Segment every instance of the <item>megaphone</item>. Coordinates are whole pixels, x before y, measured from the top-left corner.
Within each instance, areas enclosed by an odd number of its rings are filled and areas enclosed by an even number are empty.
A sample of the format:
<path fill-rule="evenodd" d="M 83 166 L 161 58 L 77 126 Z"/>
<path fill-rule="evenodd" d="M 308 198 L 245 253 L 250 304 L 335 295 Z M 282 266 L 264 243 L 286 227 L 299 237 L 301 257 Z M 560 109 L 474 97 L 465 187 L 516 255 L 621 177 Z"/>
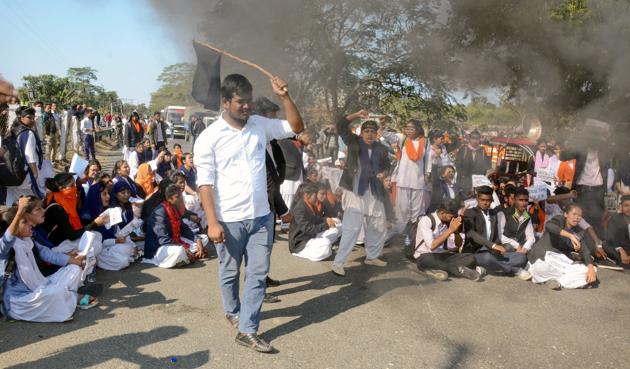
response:
<path fill-rule="evenodd" d="M 532 116 L 525 116 L 522 121 L 520 126 L 517 128 L 517 132 L 521 132 L 525 134 L 527 138 L 531 140 L 536 141 L 541 137 L 542 133 L 542 124 L 538 117 Z"/>

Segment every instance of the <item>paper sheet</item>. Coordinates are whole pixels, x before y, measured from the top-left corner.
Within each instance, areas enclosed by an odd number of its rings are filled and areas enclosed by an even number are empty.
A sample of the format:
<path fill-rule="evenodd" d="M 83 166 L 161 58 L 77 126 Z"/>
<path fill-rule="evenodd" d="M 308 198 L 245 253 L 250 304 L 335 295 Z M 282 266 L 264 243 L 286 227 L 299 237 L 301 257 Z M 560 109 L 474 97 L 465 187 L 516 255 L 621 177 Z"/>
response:
<path fill-rule="evenodd" d="M 115 208 L 110 208 L 104 211 L 100 216 L 105 216 L 106 214 L 109 218 L 109 222 L 105 225 L 106 229 L 109 229 L 123 221 L 122 214 L 122 209 L 119 207 L 113 207 Z"/>
<path fill-rule="evenodd" d="M 92 232 L 84 232 L 81 238 L 79 243 L 78 250 L 80 255 L 85 255 L 85 266 L 83 269 L 81 276 L 81 280 L 84 281 L 88 274 L 92 271 L 96 264 L 96 258 L 94 252 L 93 244 L 96 237 L 96 234 Z"/>
<path fill-rule="evenodd" d="M 69 170 L 70 173 L 75 173 L 75 180 L 78 175 L 79 175 L 83 174 L 85 170 L 89 163 L 86 160 L 75 153 L 72 158 Z"/>

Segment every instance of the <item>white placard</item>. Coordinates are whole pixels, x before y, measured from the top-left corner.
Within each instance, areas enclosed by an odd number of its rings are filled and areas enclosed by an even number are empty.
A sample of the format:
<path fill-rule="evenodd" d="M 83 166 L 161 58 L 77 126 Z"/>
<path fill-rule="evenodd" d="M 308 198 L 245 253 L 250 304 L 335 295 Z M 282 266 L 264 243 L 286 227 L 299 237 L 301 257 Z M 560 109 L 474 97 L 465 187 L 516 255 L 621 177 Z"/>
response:
<path fill-rule="evenodd" d="M 541 184 L 543 185 L 535 185 L 527 188 L 527 189 L 529 193 L 529 201 L 543 201 L 547 199 L 548 195 L 547 189 L 547 185 Z"/>
<path fill-rule="evenodd" d="M 555 180 L 555 173 L 549 168 L 540 168 L 536 170 L 536 177 L 534 177 L 540 181 L 541 181 L 549 183 L 553 183 Z"/>
<path fill-rule="evenodd" d="M 490 181 L 487 177 L 488 176 L 480 175 L 472 175 L 472 184 L 473 188 L 476 188 L 482 186 L 487 186 L 492 187 L 492 183 Z"/>
<path fill-rule="evenodd" d="M 464 201 L 464 205 L 466 209 L 471 209 L 476 207 L 477 205 L 477 199 L 473 198 L 474 199 L 469 199 Z"/>
<path fill-rule="evenodd" d="M 71 163 L 69 169 L 69 173 L 75 173 L 75 180 L 78 175 L 79 175 L 83 174 L 89 163 L 89 162 L 75 153 L 72 158 Z"/>
<path fill-rule="evenodd" d="M 93 244 L 95 240 L 96 234 L 92 232 L 84 232 L 80 240 L 78 248 L 79 254 L 85 256 L 85 266 L 82 272 L 81 279 L 83 282 L 89 273 L 93 270 L 96 264 L 96 259 Z"/>

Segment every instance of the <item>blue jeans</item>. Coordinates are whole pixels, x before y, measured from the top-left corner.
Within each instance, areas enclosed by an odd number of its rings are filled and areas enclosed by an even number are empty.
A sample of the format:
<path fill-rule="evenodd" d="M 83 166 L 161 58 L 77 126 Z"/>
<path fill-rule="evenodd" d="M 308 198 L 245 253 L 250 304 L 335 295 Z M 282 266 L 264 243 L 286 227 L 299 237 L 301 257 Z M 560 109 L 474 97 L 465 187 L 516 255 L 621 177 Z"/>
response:
<path fill-rule="evenodd" d="M 94 136 L 86 134 L 84 137 L 85 160 L 90 160 L 90 153 L 94 161 L 96 159 L 95 154 L 94 140 Z"/>
<path fill-rule="evenodd" d="M 274 221 L 273 217 L 271 213 L 254 219 L 235 222 L 220 222 L 224 230 L 225 238 L 225 243 L 216 245 L 219 261 L 219 278 L 224 309 L 227 315 L 239 315 L 239 332 L 244 333 L 257 333 L 259 326 L 261 309 L 266 288 L 266 280 L 269 269 L 272 246 Z M 245 264 L 245 286 L 242 300 L 239 299 L 240 264 L 244 258 Z"/>
<path fill-rule="evenodd" d="M 526 265 L 527 261 L 526 255 L 515 251 L 506 252 L 505 255 L 498 255 L 483 248 L 474 254 L 478 266 L 482 266 L 491 274 L 500 274 L 513 275 L 515 274 Z"/>

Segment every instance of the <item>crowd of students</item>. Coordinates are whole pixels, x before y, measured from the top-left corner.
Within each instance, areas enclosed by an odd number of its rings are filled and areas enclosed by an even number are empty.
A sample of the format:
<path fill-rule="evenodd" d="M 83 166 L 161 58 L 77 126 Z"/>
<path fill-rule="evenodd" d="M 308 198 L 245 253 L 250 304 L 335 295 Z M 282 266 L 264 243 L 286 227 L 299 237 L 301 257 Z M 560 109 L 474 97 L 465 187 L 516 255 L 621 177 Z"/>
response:
<path fill-rule="evenodd" d="M 280 283 L 268 277 L 271 246 L 275 219 L 288 234 L 289 251 L 297 257 L 316 262 L 332 258 L 331 272 L 345 277 L 344 265 L 357 245 L 363 245 L 366 265 L 386 267 L 382 249 L 401 238 L 405 255 L 430 277 L 442 281 L 455 276 L 479 281 L 487 274 L 516 277 L 555 289 L 592 287 L 598 285 L 597 266 L 621 270 L 630 264 L 630 165 L 627 154 L 610 156 L 595 139 L 576 149 L 560 150 L 541 141 L 526 179 L 495 179 L 491 160 L 481 144 L 481 133 L 470 131 L 462 145 L 446 147 L 444 132 L 434 128 L 426 136 L 422 121 L 411 119 L 399 133 L 363 111 L 338 117 L 336 123 L 319 131 L 305 130 L 299 113 L 279 79 L 272 80 L 272 87 L 283 103 L 287 121 L 276 119 L 280 107 L 264 97 L 251 101 L 252 87 L 244 77 L 230 74 L 223 83 L 223 113 L 220 119 L 198 134 L 195 153 L 184 153 L 177 143 L 169 152 L 165 126 L 158 112 L 146 128 L 136 112 L 130 115 L 122 140 L 123 159 L 116 162 L 111 173 L 102 168 L 93 151 L 94 113 L 86 108 L 80 126 L 84 135 L 85 159 L 90 161 L 83 173 L 43 173 L 44 141 L 49 145 L 56 140 L 40 138 L 33 108 L 20 107 L 4 135 L 24 136 L 25 177 L 23 185 L 7 189 L 7 207 L 2 215 L 1 268 L 5 273 L 2 313 L 16 320 L 55 322 L 71 319 L 76 308 L 87 309 L 99 304 L 96 268 L 118 271 L 138 260 L 165 268 L 178 267 L 206 257 L 208 242 L 215 243 L 220 264 L 220 281 L 227 320 L 240 331 L 236 341 L 266 353 L 272 348 L 256 335 L 261 303 L 279 301 L 265 289 Z M 554 193 L 541 201 L 531 199 L 526 186 L 536 182 L 537 172 L 555 166 Z M 241 307 L 238 296 L 239 267 L 246 254 L 246 303 Z M 604 194 L 611 189 L 620 193 L 618 213 L 604 210 Z M 239 322 L 239 309 L 247 309 L 247 318 Z"/>

